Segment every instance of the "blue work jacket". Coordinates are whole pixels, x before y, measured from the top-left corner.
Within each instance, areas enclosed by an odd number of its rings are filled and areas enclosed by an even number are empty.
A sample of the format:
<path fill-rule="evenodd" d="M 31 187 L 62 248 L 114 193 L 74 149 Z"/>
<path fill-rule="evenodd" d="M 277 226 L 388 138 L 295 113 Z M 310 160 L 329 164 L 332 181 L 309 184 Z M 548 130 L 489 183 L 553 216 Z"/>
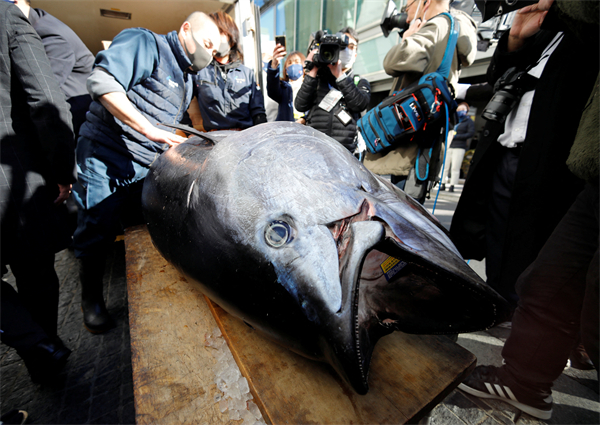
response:
<path fill-rule="evenodd" d="M 265 114 L 264 101 L 262 93 L 255 80 L 254 72 L 249 68 L 241 64 L 227 67 L 225 75 L 213 61 L 209 66 L 199 72 L 193 77 L 197 92 L 199 108 L 202 116 L 204 129 L 208 131 L 213 130 L 238 129 L 245 129 L 254 125 L 253 118 L 260 114 Z"/>

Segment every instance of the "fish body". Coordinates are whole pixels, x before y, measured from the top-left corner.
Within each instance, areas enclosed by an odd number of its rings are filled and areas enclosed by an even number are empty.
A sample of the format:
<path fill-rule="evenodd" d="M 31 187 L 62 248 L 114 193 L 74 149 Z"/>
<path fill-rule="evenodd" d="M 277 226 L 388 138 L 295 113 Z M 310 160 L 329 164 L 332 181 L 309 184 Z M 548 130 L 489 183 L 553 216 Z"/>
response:
<path fill-rule="evenodd" d="M 338 142 L 311 128 L 294 123 L 279 122 L 259 125 L 240 132 L 213 132 L 202 139 L 195 137 L 163 154 L 152 166 L 144 184 L 143 199 L 144 213 L 153 242 L 162 255 L 185 275 L 199 284 L 206 295 L 226 310 L 281 344 L 309 358 L 327 362 L 360 394 L 367 393 L 369 364 L 376 340 L 394 331 L 422 334 L 453 334 L 487 329 L 506 319 L 508 310 L 505 300 L 483 282 L 461 257 L 438 221 L 414 200 L 389 182 L 371 173 Z"/>

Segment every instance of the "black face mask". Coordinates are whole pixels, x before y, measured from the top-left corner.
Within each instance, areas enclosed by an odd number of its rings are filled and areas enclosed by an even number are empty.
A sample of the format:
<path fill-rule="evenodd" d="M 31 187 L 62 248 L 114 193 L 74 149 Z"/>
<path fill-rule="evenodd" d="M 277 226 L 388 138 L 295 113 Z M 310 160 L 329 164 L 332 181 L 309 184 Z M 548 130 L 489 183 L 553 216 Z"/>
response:
<path fill-rule="evenodd" d="M 191 53 L 188 51 L 185 41 L 183 44 L 186 53 L 188 57 L 192 64 L 192 69 L 195 73 L 209 65 L 212 60 L 212 55 L 202 46 L 198 43 L 194 36 L 192 31 L 191 35 L 196 47 L 195 53 Z"/>

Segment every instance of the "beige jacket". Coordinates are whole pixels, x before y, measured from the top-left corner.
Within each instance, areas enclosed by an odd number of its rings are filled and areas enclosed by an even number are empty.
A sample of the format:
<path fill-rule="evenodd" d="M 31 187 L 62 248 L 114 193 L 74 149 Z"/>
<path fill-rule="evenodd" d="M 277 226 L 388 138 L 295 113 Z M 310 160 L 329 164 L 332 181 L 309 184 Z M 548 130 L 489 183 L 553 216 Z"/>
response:
<path fill-rule="evenodd" d="M 442 16 L 429 19 L 419 31 L 403 40 L 389 51 L 384 60 L 383 65 L 387 74 L 395 77 L 392 91 L 402 88 L 417 80 L 423 75 L 435 71 L 441 63 L 444 54 L 450 26 L 449 20 Z M 451 84 L 457 84 L 459 77 L 459 61 L 462 66 L 469 66 L 474 62 L 477 50 L 477 26 L 470 16 L 460 11 L 451 9 L 451 14 L 460 25 L 457 43 L 458 55 L 454 54 L 449 79 Z M 407 175 L 414 164 L 417 154 L 418 148 L 416 144 L 412 144 L 405 147 L 399 148 L 389 152 L 385 155 L 367 153 L 364 162 L 365 166 L 374 173 L 384 175 L 389 174 L 401 176 Z"/>

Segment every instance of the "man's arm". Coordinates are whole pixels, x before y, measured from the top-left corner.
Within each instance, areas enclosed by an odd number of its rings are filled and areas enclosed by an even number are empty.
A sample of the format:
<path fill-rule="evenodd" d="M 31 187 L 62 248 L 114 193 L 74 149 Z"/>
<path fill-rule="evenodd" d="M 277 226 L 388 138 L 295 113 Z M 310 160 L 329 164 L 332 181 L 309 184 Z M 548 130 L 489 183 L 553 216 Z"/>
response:
<path fill-rule="evenodd" d="M 361 78 L 357 86 L 349 76 L 345 76 L 345 78 L 340 78 L 335 82 L 342 93 L 348 107 L 352 112 L 359 113 L 366 109 L 368 106 L 371 98 L 370 85 L 367 80 Z"/>
<path fill-rule="evenodd" d="M 123 92 L 111 92 L 100 96 L 98 100 L 112 115 L 136 131 L 142 134 L 149 139 L 155 142 L 168 144 L 171 146 L 175 146 L 185 141 L 187 139 L 177 135 L 157 128 L 151 123 L 136 109 Z"/>
<path fill-rule="evenodd" d="M 8 9 L 10 24 L 10 44 L 13 72 L 19 80 L 27 96 L 31 118 L 36 128 L 45 158 L 52 173 L 51 177 L 54 182 L 58 184 L 60 194 L 54 203 L 60 203 L 68 197 L 70 185 L 74 180 L 75 159 L 74 150 L 75 144 L 69 107 L 53 75 L 51 67 L 45 54 L 43 45 L 38 35 L 23 14 L 15 7 Z"/>
<path fill-rule="evenodd" d="M 126 91 L 151 75 L 158 63 L 158 50 L 156 42 L 151 34 L 140 30 L 130 29 L 122 32 L 115 38 L 109 49 L 98 54 L 96 60 L 96 67 L 88 79 L 87 86 L 92 98 L 99 101 L 113 116 L 154 142 L 161 143 L 166 143 L 172 146 L 182 143 L 186 139 L 168 131 L 158 129 L 143 116 L 133 105 L 127 97 Z"/>
<path fill-rule="evenodd" d="M 393 77 L 398 77 L 407 72 L 423 73 L 430 62 L 430 56 L 438 37 L 437 26 L 433 23 L 428 22 L 423 25 L 415 25 L 418 31 L 409 36 L 405 37 L 400 43 L 392 47 L 385 56 L 383 63 L 384 69 L 387 74 Z"/>
<path fill-rule="evenodd" d="M 303 82 L 294 99 L 294 106 L 297 111 L 305 112 L 310 110 L 312 108 L 317 96 L 318 82 L 317 76 L 318 66 L 314 66 L 304 77 Z M 306 59 L 307 62 L 312 62 L 314 55 L 317 51 L 317 49 L 313 49 L 308 55 Z"/>

